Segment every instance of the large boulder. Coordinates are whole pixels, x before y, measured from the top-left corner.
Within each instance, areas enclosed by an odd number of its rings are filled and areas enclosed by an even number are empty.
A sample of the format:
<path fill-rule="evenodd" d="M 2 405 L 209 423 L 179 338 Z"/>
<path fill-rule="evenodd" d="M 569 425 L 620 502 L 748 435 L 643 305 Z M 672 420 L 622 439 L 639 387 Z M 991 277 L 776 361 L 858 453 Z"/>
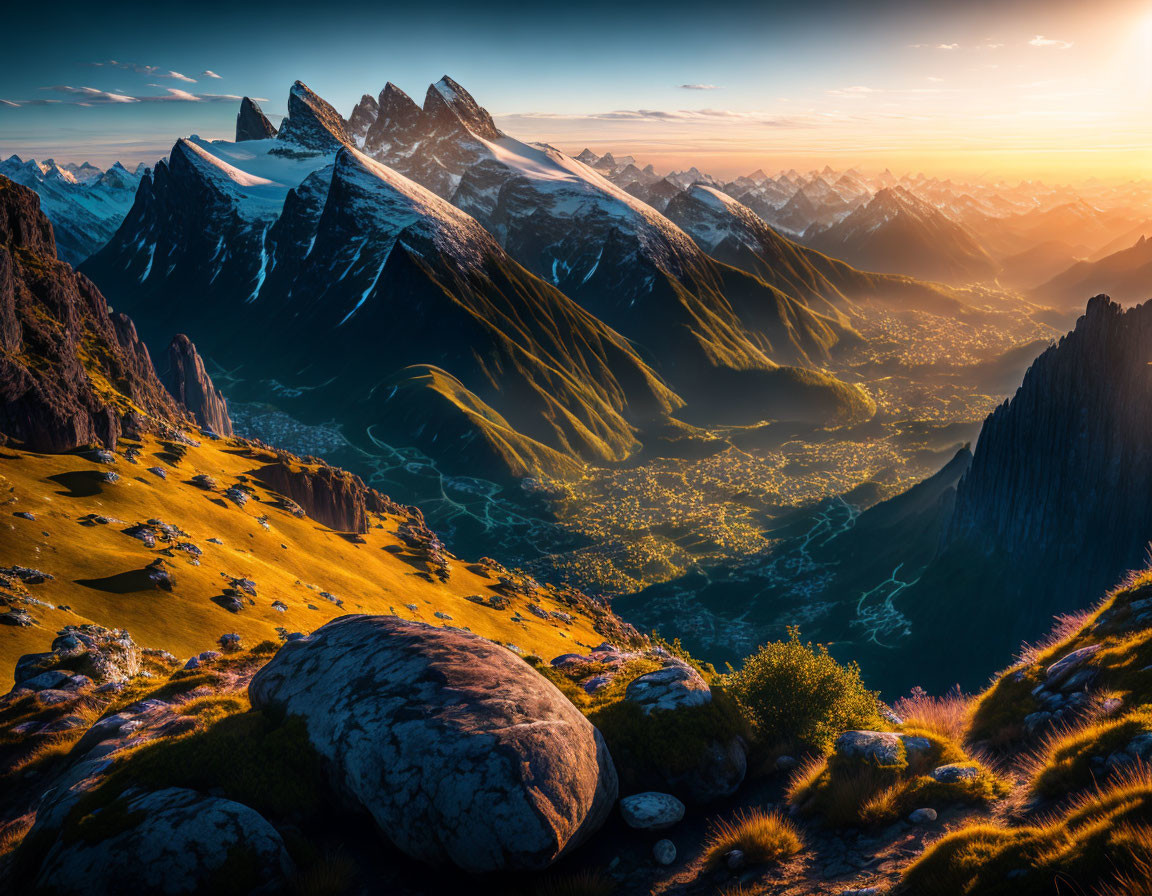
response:
<path fill-rule="evenodd" d="M 35 891 L 69 896 L 75 894 L 145 893 L 175 896 L 213 892 L 274 893 L 285 889 L 293 867 L 280 835 L 263 817 L 248 807 L 230 800 L 208 797 L 186 789 L 172 788 L 123 798 L 127 802 L 108 831 L 80 832 L 78 836 L 61 837 L 51 848 L 36 879 Z"/>
<path fill-rule="evenodd" d="M 287 643 L 255 677 L 248 688 L 253 706 L 303 717 L 312 744 L 329 763 L 342 790 L 371 814 L 387 837 L 410 856 L 432 863 L 450 862 L 471 872 L 544 868 L 596 831 L 611 811 L 617 796 L 617 774 L 601 735 L 556 688 L 511 652 L 471 633 L 388 617 L 356 615 L 339 618 L 305 638 Z"/>

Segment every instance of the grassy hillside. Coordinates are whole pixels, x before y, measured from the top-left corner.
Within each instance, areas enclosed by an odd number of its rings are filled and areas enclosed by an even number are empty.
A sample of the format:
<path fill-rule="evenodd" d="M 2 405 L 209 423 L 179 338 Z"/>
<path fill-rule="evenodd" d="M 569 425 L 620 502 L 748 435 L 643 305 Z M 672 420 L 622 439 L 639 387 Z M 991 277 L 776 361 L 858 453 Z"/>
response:
<path fill-rule="evenodd" d="M 249 646 L 278 638 L 278 629 L 308 632 L 345 613 L 391 613 L 432 623 L 467 627 L 483 636 L 547 658 L 606 640 L 592 626 L 612 622 L 609 612 L 580 595 L 516 586 L 499 566 L 452 562 L 445 582 L 396 534 L 407 516 L 375 513 L 365 536 L 337 532 L 276 505 L 274 496 L 251 475 L 278 455 L 240 440 L 202 442 L 179 459 L 160 441 L 148 436 L 144 441 L 121 440 L 115 465 L 99 463 L 77 454 L 46 455 L 0 448 L 0 566 L 30 567 L 53 576 L 42 584 L 22 583 L 17 575 L 2 574 L 0 594 L 12 610 L 25 610 L 36 622 L 30 626 L 0 625 L 0 688 L 11 686 L 13 665 L 21 654 L 46 650 L 63 625 L 89 622 L 127 630 L 139 644 L 167 650 L 182 658 L 214 647 L 222 633 L 237 632 Z M 156 519 L 188 533 L 151 547 L 123 530 Z M 212 600 L 223 597 L 231 576 L 255 582 L 255 597 L 241 593 L 243 607 L 234 613 Z M 157 561 L 172 580 L 170 592 L 149 579 L 148 567 Z M 242 507 L 223 492 L 242 485 L 252 498 Z M 190 481 L 201 473 L 216 480 L 208 491 Z M 530 603 L 541 611 L 568 614 L 545 619 L 529 609 Z M 124 457 L 130 447 L 140 450 L 135 464 Z M 101 481 L 109 470 L 119 475 L 116 482 Z M 194 545 L 200 552 L 175 548 L 176 543 Z M 165 471 L 167 479 L 148 471 L 153 467 Z"/>

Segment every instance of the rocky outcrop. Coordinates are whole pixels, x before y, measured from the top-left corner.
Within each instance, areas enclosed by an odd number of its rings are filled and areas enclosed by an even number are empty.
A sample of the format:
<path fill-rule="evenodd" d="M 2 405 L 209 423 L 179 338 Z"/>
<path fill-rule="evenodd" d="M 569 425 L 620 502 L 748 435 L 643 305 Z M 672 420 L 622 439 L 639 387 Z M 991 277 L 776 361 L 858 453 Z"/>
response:
<path fill-rule="evenodd" d="M 237 115 L 235 142 L 269 139 L 276 136 L 277 132 L 275 128 L 264 114 L 261 108 L 255 101 L 248 97 L 244 97 L 241 102 L 240 109 Z"/>
<path fill-rule="evenodd" d="M 296 81 L 290 91 L 288 103 L 288 117 L 284 119 L 277 135 L 277 140 L 294 145 L 300 149 L 321 153 L 335 152 L 343 145 L 347 145 L 350 141 L 344 120 L 334 108 L 300 81 Z"/>
<path fill-rule="evenodd" d="M 348 119 L 347 128 L 349 135 L 359 146 L 363 146 L 369 130 L 378 116 L 380 109 L 377 99 L 368 94 L 364 94 Z"/>
<path fill-rule="evenodd" d="M 36 882 L 36 891 L 60 894 L 126 893 L 133 892 L 179 896 L 209 892 L 239 892 L 260 884 L 262 893 L 283 890 L 294 867 L 281 837 L 273 827 L 254 810 L 233 801 L 205 796 L 187 789 L 171 788 L 159 791 L 122 797 L 123 806 L 105 812 L 121 811 L 125 820 L 106 837 L 61 837 L 47 854 Z M 241 873 L 250 876 L 246 882 L 235 877 Z"/>
<path fill-rule="evenodd" d="M 630 682 L 625 693 L 625 699 L 641 706 L 647 715 L 655 711 L 666 711 L 701 705 L 711 702 L 711 690 L 699 673 L 685 662 L 674 658 L 667 658 L 662 668 L 643 675 Z"/>
<path fill-rule="evenodd" d="M 220 436 L 232 436 L 233 430 L 224 396 L 213 384 L 194 345 L 186 335 L 179 334 L 173 338 L 168 350 L 168 367 L 162 377 L 163 384 L 176 401 L 189 411 L 201 426 Z"/>
<path fill-rule="evenodd" d="M 311 518 L 338 531 L 362 534 L 368 531 L 368 513 L 398 512 L 401 508 L 385 496 L 367 486 L 359 477 L 340 469 L 324 465 L 312 466 L 299 466 L 286 458 L 258 469 L 254 476 L 269 488 L 295 503 Z"/>
<path fill-rule="evenodd" d="M 1058 595 L 1074 590 L 1090 596 L 1113 585 L 1124 571 L 1141 565 L 1152 530 L 1152 505 L 1144 497 L 1152 486 L 1152 431 L 1145 423 L 1152 392 L 1152 302 L 1126 310 L 1103 295 L 1093 298 L 1073 331 L 1035 360 L 1014 397 L 1001 406 L 984 422 L 971 467 L 959 484 L 948 540 L 1013 557 L 1013 565 L 1050 571 L 1058 592 L 1053 601 L 1037 608 L 1044 621 L 1064 608 Z"/>
<path fill-rule="evenodd" d="M 544 868 L 596 831 L 611 811 L 617 795 L 617 775 L 601 735 L 558 689 L 509 651 L 470 633 L 387 617 L 346 616 L 327 624 L 308 637 L 288 643 L 254 678 L 248 691 L 254 707 L 304 717 L 311 743 L 330 765 L 333 777 L 349 798 L 370 813 L 386 836 L 405 853 L 431 863 L 449 862 L 471 872 Z"/>
<path fill-rule="evenodd" d="M 51 226 L 40 211 L 38 197 L 31 191 L 0 177 L 0 350 L 0 432 L 36 451 L 61 452 L 96 442 L 113 449 L 121 435 L 183 421 L 183 416 L 159 382 L 144 349 L 130 324 L 111 317 L 104 298 L 91 281 L 58 260 Z"/>
<path fill-rule="evenodd" d="M 140 650 L 126 631 L 106 629 L 94 623 L 78 626 L 66 626 L 53 641 L 50 652 L 23 655 L 16 664 L 14 678 L 18 689 L 42 677 L 83 675 L 98 685 L 127 681 L 141 670 Z"/>

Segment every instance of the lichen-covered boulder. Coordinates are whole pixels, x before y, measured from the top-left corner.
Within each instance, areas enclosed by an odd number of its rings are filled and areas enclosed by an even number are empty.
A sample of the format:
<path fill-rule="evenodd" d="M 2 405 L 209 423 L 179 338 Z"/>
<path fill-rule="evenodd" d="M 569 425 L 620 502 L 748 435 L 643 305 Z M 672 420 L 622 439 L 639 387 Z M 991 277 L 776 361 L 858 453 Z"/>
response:
<path fill-rule="evenodd" d="M 286 644 L 254 678 L 248 691 L 254 706 L 303 717 L 312 744 L 329 763 L 344 792 L 372 815 L 387 837 L 410 856 L 432 863 L 448 861 L 471 872 L 544 868 L 596 830 L 612 810 L 617 794 L 617 775 L 602 736 L 556 688 L 511 652 L 471 633 L 383 616 L 346 616 L 329 623 L 308 637 Z"/>
<path fill-rule="evenodd" d="M 276 893 L 286 889 L 293 866 L 280 835 L 263 817 L 247 806 L 225 799 L 208 797 L 186 789 L 173 788 L 122 798 L 127 804 L 116 810 L 105 831 L 94 816 L 93 829 L 58 839 L 47 855 L 36 880 L 35 891 L 69 896 L 83 894 L 135 893 L 168 896 L 214 892 Z"/>
<path fill-rule="evenodd" d="M 51 652 L 24 655 L 18 660 L 14 673 L 17 686 L 41 676 L 47 672 L 59 670 L 71 674 L 85 675 L 97 684 L 126 681 L 138 673 L 141 667 L 140 650 L 125 630 L 110 630 L 94 624 L 65 626 L 53 642 Z"/>
<path fill-rule="evenodd" d="M 710 702 L 712 697 L 710 688 L 698 672 L 684 661 L 670 657 L 665 660 L 662 668 L 638 677 L 628 684 L 624 699 L 641 705 L 646 713 L 671 710 L 700 705 Z"/>

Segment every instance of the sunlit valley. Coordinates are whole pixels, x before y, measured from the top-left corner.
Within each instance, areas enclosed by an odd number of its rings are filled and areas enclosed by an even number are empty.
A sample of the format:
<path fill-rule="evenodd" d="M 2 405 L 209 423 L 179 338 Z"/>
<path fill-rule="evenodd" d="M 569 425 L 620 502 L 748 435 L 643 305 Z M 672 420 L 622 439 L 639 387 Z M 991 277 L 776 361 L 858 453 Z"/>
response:
<path fill-rule="evenodd" d="M 427 10 L 362 10 L 361 23 L 391 12 L 409 28 L 368 64 L 347 61 L 368 41 L 341 11 L 314 26 L 277 25 L 288 51 L 273 59 L 223 44 L 207 70 L 215 27 L 196 22 L 172 48 L 177 70 L 105 58 L 165 47 L 155 35 L 115 43 L 107 26 L 0 64 L 0 688 L 0 890 L 24 893 L 447 893 L 917 896 L 1146 893 L 1152 885 L 1152 504 L 1152 324 L 1151 11 L 1116 1 L 1090 20 L 1073 4 L 918 8 L 819 0 L 819 9 L 723 10 L 749 23 L 749 35 L 696 34 L 676 9 L 659 18 L 662 42 L 623 47 L 597 10 L 525 22 L 498 8 L 476 32 L 540 75 L 526 80 L 462 42 L 465 14 L 444 32 Z"/>

